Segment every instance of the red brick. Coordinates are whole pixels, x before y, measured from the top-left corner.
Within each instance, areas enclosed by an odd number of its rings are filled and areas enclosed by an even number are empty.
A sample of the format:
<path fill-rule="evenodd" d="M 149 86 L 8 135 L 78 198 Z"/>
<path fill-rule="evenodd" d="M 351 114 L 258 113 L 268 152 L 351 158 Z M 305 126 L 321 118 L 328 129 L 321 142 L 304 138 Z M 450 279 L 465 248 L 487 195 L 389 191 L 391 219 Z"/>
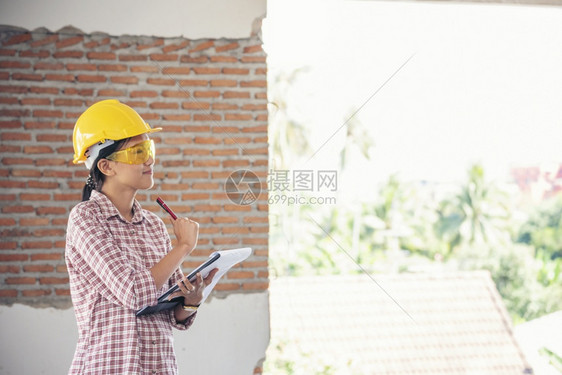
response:
<path fill-rule="evenodd" d="M 59 253 L 42 253 L 38 254 L 35 254 L 31 255 L 31 261 L 53 260 L 60 260 L 63 256 Z"/>
<path fill-rule="evenodd" d="M 237 271 L 231 270 L 227 275 L 228 279 L 245 279 L 254 278 L 254 272 L 248 271 Z"/>
<path fill-rule="evenodd" d="M 62 118 L 63 116 L 63 112 L 59 110 L 36 110 L 34 111 L 33 112 L 33 116 L 36 117 L 51 117 Z"/>
<path fill-rule="evenodd" d="M 39 283 L 42 284 L 66 284 L 69 282 L 69 278 L 67 277 L 41 277 L 43 278 L 39 278 Z"/>
<path fill-rule="evenodd" d="M 195 110 L 209 110 L 211 106 L 209 102 L 193 101 L 195 102 L 183 102 L 182 105 L 182 109 Z"/>
<path fill-rule="evenodd" d="M 93 60 L 114 60 L 117 58 L 116 57 L 115 53 L 109 52 L 88 52 L 86 55 L 87 58 Z"/>
<path fill-rule="evenodd" d="M 223 68 L 222 71 L 223 74 L 230 75 L 248 75 L 249 73 L 249 69 L 241 68 Z"/>
<path fill-rule="evenodd" d="M 255 283 L 244 283 L 243 285 L 243 289 L 246 290 L 267 290 L 269 286 L 269 282 L 259 282 Z"/>
<path fill-rule="evenodd" d="M 225 120 L 230 121 L 248 121 L 252 120 L 252 116 L 247 114 L 234 113 L 230 113 L 225 115 Z"/>
<path fill-rule="evenodd" d="M 0 61 L 0 69 L 27 69 L 31 67 L 31 65 L 29 62 L 15 61 Z"/>
<path fill-rule="evenodd" d="M 35 284 L 37 280 L 33 277 L 10 277 L 12 278 L 7 278 L 5 279 L 5 283 L 9 285 L 16 285 L 31 284 Z"/>
<path fill-rule="evenodd" d="M 22 254 L 0 254 L 0 262 L 8 262 L 15 261 L 19 262 L 28 260 L 28 255 Z"/>
<path fill-rule="evenodd" d="M 236 98 L 250 98 L 250 93 L 245 91 L 241 92 L 237 91 L 228 91 L 223 93 L 223 98 L 227 99 Z"/>
<path fill-rule="evenodd" d="M 32 39 L 31 33 L 27 32 L 26 33 L 18 34 L 11 37 L 7 40 L 2 43 L 3 46 L 13 45 L 22 43 L 27 42 L 27 41 Z"/>
<path fill-rule="evenodd" d="M 172 79 L 158 78 L 148 78 L 147 80 L 147 84 L 172 86 L 176 84 L 176 81 Z"/>
<path fill-rule="evenodd" d="M 263 52 L 262 45 L 256 45 L 254 46 L 249 46 L 244 48 L 243 53 L 252 53 Z"/>
<path fill-rule="evenodd" d="M 27 182 L 28 187 L 31 188 L 56 189 L 61 185 L 57 182 L 39 181 L 35 180 L 31 180 Z"/>
<path fill-rule="evenodd" d="M 72 176 L 72 172 L 70 171 L 49 170 L 47 170 L 42 173 L 42 175 L 45 177 L 55 177 L 59 178 L 70 179 Z"/>
<path fill-rule="evenodd" d="M 43 80 L 43 76 L 39 74 L 27 74 L 17 73 L 13 73 L 12 75 L 12 79 L 17 80 L 37 81 L 41 81 Z"/>
<path fill-rule="evenodd" d="M 148 57 L 144 55 L 140 55 L 134 54 L 133 55 L 129 54 L 120 54 L 119 57 L 119 61 L 147 61 Z"/>
<path fill-rule="evenodd" d="M 195 98 L 216 98 L 220 97 L 220 92 L 218 91 L 195 91 L 193 95 L 194 95 Z"/>
<path fill-rule="evenodd" d="M 103 89 L 98 91 L 98 96 L 104 96 L 113 97 L 124 96 L 126 95 L 125 91 L 112 89 Z"/>
<path fill-rule="evenodd" d="M 13 241 L 2 241 L 4 242 L 0 242 L 0 250 L 15 250 L 17 247 L 17 242 Z"/>
<path fill-rule="evenodd" d="M 247 160 L 226 160 L 222 162 L 222 166 L 226 168 L 238 167 L 249 166 L 250 164 L 251 163 Z"/>
<path fill-rule="evenodd" d="M 129 96 L 132 98 L 143 97 L 157 97 L 158 95 L 159 94 L 155 91 L 143 90 L 145 91 L 134 91 L 130 92 Z"/>
<path fill-rule="evenodd" d="M 68 289 L 55 289 L 55 292 L 57 296 L 70 296 L 70 290 Z"/>
<path fill-rule="evenodd" d="M 29 154 L 53 153 L 53 149 L 51 147 L 47 146 L 25 146 L 24 149 L 24 153 Z"/>
<path fill-rule="evenodd" d="M 197 68 L 193 68 L 193 72 L 194 70 L 195 74 L 208 75 L 219 75 L 221 71 L 221 69 L 219 68 L 199 67 L 195 67 Z"/>
<path fill-rule="evenodd" d="M 125 65 L 121 64 L 101 64 L 103 65 L 98 65 L 98 70 L 101 71 L 127 71 L 128 69 L 129 68 Z"/>
<path fill-rule="evenodd" d="M 24 265 L 22 269 L 26 272 L 53 272 L 55 268 L 51 265 L 47 265 L 43 264 L 45 265 Z"/>
<path fill-rule="evenodd" d="M 77 99 L 55 99 L 54 101 L 54 105 L 57 106 L 76 106 L 80 107 L 83 106 L 84 102 L 83 100 Z"/>
<path fill-rule="evenodd" d="M 53 129 L 57 126 L 55 122 L 43 121 L 28 121 L 24 123 L 24 128 L 27 129 Z"/>
<path fill-rule="evenodd" d="M 215 290 L 220 291 L 230 291 L 239 290 L 240 288 L 240 284 L 232 283 L 221 283 L 223 282 L 219 283 L 214 287 Z"/>
<path fill-rule="evenodd" d="M 13 49 L 0 49 L 0 56 L 15 56 L 17 52 L 17 50 Z"/>
<path fill-rule="evenodd" d="M 49 224 L 50 219 L 48 218 L 21 218 L 20 221 L 20 226 L 45 226 Z"/>
<path fill-rule="evenodd" d="M 239 60 L 243 63 L 266 63 L 266 57 L 264 56 L 244 56 Z"/>
<path fill-rule="evenodd" d="M 25 188 L 25 182 L 19 181 L 14 181 L 0 180 L 0 187 L 3 188 Z"/>
<path fill-rule="evenodd" d="M 230 56 L 211 56 L 211 62 L 230 63 L 234 63 L 238 62 L 238 59 L 236 57 Z"/>
<path fill-rule="evenodd" d="M 239 48 L 239 43 L 235 42 L 230 43 L 225 45 L 215 47 L 215 51 L 218 53 L 226 52 L 226 51 Z"/>
<path fill-rule="evenodd" d="M 59 62 L 53 63 L 55 62 L 44 62 L 40 61 L 35 64 L 34 67 L 35 70 L 63 70 L 65 65 Z"/>
<path fill-rule="evenodd" d="M 58 59 L 61 58 L 82 58 L 84 54 L 84 52 L 80 51 L 58 51 L 53 54 L 53 57 Z"/>
<path fill-rule="evenodd" d="M 35 161 L 35 165 L 39 167 L 40 166 L 60 166 L 69 164 L 67 159 L 60 159 L 48 158 L 46 159 L 38 159 Z"/>
<path fill-rule="evenodd" d="M 32 165 L 33 163 L 33 159 L 27 158 L 4 158 L 0 161 L 5 165 Z"/>
<path fill-rule="evenodd" d="M 59 49 L 69 47 L 69 46 L 77 44 L 83 41 L 83 36 L 75 36 L 56 42 L 56 48 Z"/>
<path fill-rule="evenodd" d="M 17 297 L 18 293 L 18 291 L 13 289 L 7 289 L 9 290 L 4 289 L 2 290 L 0 290 L 0 297 L 5 298 L 13 298 Z"/>
<path fill-rule="evenodd" d="M 36 40 L 30 43 L 30 47 L 33 48 L 39 47 L 42 46 L 53 43 L 57 41 L 59 36 L 55 34 L 56 35 L 50 35 L 45 37 L 45 38 L 38 40 Z"/>
<path fill-rule="evenodd" d="M 190 121 L 191 119 L 191 115 L 189 114 L 182 114 L 180 115 L 164 115 L 162 116 L 164 120 L 169 121 Z"/>
<path fill-rule="evenodd" d="M 167 53 L 175 51 L 182 49 L 186 47 L 190 44 L 190 41 L 186 40 L 181 43 L 172 45 L 169 45 L 162 48 L 162 52 Z"/>
<path fill-rule="evenodd" d="M 21 127 L 22 123 L 20 121 L 16 120 L 12 120 L 10 121 L 0 121 L 0 128 L 5 128 L 3 129 L 10 128 L 17 128 Z"/>
<path fill-rule="evenodd" d="M 180 62 L 184 63 L 197 64 L 204 64 L 208 62 L 209 58 L 206 56 L 197 56 L 195 57 L 187 55 L 183 55 L 180 59 Z"/>
<path fill-rule="evenodd" d="M 142 50 L 160 46 L 164 44 L 164 40 L 161 38 L 157 39 L 152 43 L 150 44 L 139 45 L 137 46 L 137 50 Z"/>
<path fill-rule="evenodd" d="M 52 242 L 50 241 L 29 241 L 21 243 L 22 249 L 48 249 L 52 248 Z"/>
<path fill-rule="evenodd" d="M 83 63 L 67 63 L 66 66 L 67 70 L 72 71 L 95 71 L 98 69 L 97 68 L 95 64 Z"/>
<path fill-rule="evenodd" d="M 267 87 L 267 81 L 265 80 L 256 80 L 252 81 L 244 81 L 240 82 L 240 86 L 243 87 Z"/>
<path fill-rule="evenodd" d="M 20 267 L 18 266 L 4 265 L 0 265 L 0 273 L 20 273 Z"/>
<path fill-rule="evenodd" d="M 177 98 L 177 97 L 181 98 L 185 98 L 190 97 L 190 94 L 186 91 L 164 90 L 161 95 L 163 96 L 161 97 Z"/>
<path fill-rule="evenodd" d="M 158 54 L 154 53 L 149 55 L 150 60 L 155 61 L 176 61 L 179 59 L 179 55 L 175 54 Z"/>
<path fill-rule="evenodd" d="M 50 200 L 50 195 L 48 194 L 39 194 L 31 193 L 27 194 L 25 193 L 21 193 L 20 195 L 20 199 L 24 201 L 45 201 Z"/>
<path fill-rule="evenodd" d="M 210 83 L 211 87 L 236 87 L 238 84 L 238 82 L 234 80 L 230 80 L 222 79 L 220 80 L 211 80 Z"/>
<path fill-rule="evenodd" d="M 78 75 L 76 79 L 80 82 L 93 83 L 102 82 L 106 82 L 107 80 L 105 76 L 95 75 Z"/>
<path fill-rule="evenodd" d="M 150 108 L 155 109 L 178 109 L 179 107 L 178 103 L 168 102 L 154 102 L 149 105 Z"/>
<path fill-rule="evenodd" d="M 242 129 L 243 132 L 248 133 L 254 132 L 267 133 L 267 125 L 257 125 L 259 126 L 250 127 L 246 127 Z"/>
<path fill-rule="evenodd" d="M 189 53 L 199 52 L 212 47 L 214 46 L 214 41 L 210 40 L 212 41 L 209 41 L 203 42 L 199 44 L 192 49 L 189 50 Z"/>
<path fill-rule="evenodd" d="M 65 95 L 72 95 L 89 96 L 93 96 L 94 90 L 92 89 L 82 89 L 70 88 L 66 88 L 62 90 Z"/>
<path fill-rule="evenodd" d="M 28 90 L 28 88 L 24 86 L 1 85 L 0 85 L 0 93 L 20 93 L 18 94 L 26 93 Z"/>
<path fill-rule="evenodd" d="M 0 135 L 0 139 L 4 141 L 30 141 L 31 139 L 31 134 L 27 133 L 18 133 L 6 132 L 1 134 Z M 9 164 L 12 160 L 11 158 L 8 160 Z"/>
<path fill-rule="evenodd" d="M 33 231 L 33 235 L 36 237 L 57 237 L 62 238 L 65 234 L 65 230 L 63 229 L 38 229 Z M 53 224 L 59 225 L 60 224 L 66 224 L 68 220 L 64 219 L 60 222 L 60 223 L 55 220 L 53 220 Z"/>
<path fill-rule="evenodd" d="M 131 84 L 137 84 L 138 82 L 138 78 L 134 76 L 113 76 L 109 78 L 112 83 Z"/>
<path fill-rule="evenodd" d="M 162 73 L 167 75 L 168 74 L 173 75 L 171 74 L 176 74 L 187 75 L 191 73 L 191 68 L 187 67 L 166 67 L 162 69 Z"/>
<path fill-rule="evenodd" d="M 61 81 L 72 82 L 75 80 L 75 76 L 71 74 L 45 74 L 45 79 L 49 81 Z M 57 91 L 58 93 L 58 89 L 56 89 Z"/>

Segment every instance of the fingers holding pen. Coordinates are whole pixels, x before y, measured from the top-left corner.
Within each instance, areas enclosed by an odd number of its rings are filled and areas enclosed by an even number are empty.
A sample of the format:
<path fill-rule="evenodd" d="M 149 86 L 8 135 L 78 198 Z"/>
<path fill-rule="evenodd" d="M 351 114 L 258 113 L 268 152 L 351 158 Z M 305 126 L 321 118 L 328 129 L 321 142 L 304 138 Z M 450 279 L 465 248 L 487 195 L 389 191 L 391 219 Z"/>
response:
<path fill-rule="evenodd" d="M 182 217 L 175 219 L 171 219 L 172 221 L 175 236 L 176 236 L 178 244 L 185 245 L 188 251 L 190 252 L 194 249 L 196 245 L 198 240 L 199 228 L 199 223 L 196 222 L 188 218 Z"/>

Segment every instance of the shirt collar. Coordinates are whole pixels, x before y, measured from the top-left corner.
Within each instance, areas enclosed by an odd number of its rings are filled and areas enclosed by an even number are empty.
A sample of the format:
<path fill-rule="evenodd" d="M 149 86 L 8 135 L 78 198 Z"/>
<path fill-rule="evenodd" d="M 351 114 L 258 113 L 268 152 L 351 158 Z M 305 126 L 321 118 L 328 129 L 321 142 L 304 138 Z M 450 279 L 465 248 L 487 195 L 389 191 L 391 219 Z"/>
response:
<path fill-rule="evenodd" d="M 106 220 L 116 216 L 120 218 L 122 221 L 127 222 L 119 212 L 115 206 L 108 197 L 104 194 L 95 190 L 91 192 L 90 200 L 96 203 L 100 207 L 102 215 Z M 133 217 L 131 221 L 132 223 L 141 222 L 144 218 L 144 214 L 141 206 L 139 202 L 134 198 L 133 207 Z"/>

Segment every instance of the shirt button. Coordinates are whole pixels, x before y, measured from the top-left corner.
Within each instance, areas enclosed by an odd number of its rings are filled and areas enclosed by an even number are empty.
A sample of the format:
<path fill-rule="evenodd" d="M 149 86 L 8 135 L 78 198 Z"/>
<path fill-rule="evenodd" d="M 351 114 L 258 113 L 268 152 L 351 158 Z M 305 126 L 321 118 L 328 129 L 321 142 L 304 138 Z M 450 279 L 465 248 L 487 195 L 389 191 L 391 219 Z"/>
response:
<path fill-rule="evenodd" d="M 133 229 L 131 229 L 130 232 L 131 235 L 135 234 L 135 230 Z"/>
<path fill-rule="evenodd" d="M 156 341 L 154 339 L 152 342 L 153 345 L 156 345 Z"/>
<path fill-rule="evenodd" d="M 156 370 L 152 370 L 152 374 L 156 374 Z"/>

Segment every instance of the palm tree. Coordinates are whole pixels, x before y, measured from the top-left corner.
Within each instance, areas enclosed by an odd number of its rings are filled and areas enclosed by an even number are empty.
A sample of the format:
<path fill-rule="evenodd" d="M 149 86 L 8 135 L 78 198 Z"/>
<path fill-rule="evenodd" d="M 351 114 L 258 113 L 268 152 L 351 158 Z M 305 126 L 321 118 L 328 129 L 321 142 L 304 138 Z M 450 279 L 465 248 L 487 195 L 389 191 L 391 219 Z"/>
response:
<path fill-rule="evenodd" d="M 450 255 L 456 247 L 463 243 L 473 244 L 478 243 L 494 244 L 503 240 L 506 233 L 506 224 L 509 216 L 506 201 L 506 195 L 502 193 L 494 186 L 485 182 L 483 166 L 476 164 L 469 169 L 467 182 L 461 188 L 460 192 L 451 199 L 441 202 L 437 211 L 438 217 L 435 227 L 436 233 L 445 243 L 444 256 Z"/>

